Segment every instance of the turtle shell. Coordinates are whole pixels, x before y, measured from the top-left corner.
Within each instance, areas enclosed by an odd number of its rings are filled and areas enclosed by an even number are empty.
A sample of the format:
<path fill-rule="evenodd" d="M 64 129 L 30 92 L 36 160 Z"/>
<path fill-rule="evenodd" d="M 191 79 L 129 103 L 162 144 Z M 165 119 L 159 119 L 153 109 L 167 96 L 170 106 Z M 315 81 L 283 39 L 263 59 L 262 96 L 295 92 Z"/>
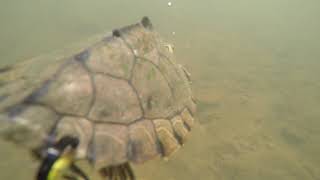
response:
<path fill-rule="evenodd" d="M 88 159 L 95 163 L 96 167 L 121 164 L 128 161 L 138 163 L 157 157 L 167 157 L 177 150 L 184 142 L 194 123 L 195 104 L 192 96 L 189 78 L 183 67 L 175 62 L 171 53 L 165 47 L 165 43 L 155 31 L 149 19 L 145 17 L 141 22 L 115 30 L 107 36 L 98 36 L 75 48 L 65 50 L 52 55 L 39 57 L 22 63 L 0 69 L 0 100 L 1 124 L 0 129 L 1 137 L 32 148 L 38 146 L 49 138 L 58 138 L 65 135 L 77 136 L 80 140 L 80 146 L 77 152 L 79 158 Z"/>

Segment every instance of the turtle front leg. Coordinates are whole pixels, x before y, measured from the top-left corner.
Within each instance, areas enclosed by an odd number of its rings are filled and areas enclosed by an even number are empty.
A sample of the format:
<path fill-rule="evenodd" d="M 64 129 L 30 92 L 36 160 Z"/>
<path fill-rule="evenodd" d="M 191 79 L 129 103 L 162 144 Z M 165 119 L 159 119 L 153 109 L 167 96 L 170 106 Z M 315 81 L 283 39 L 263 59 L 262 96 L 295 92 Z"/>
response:
<path fill-rule="evenodd" d="M 129 163 L 125 163 L 120 165 L 115 166 L 111 166 L 103 168 L 100 171 L 101 176 L 107 180 L 136 180 L 135 176 L 131 167 Z"/>

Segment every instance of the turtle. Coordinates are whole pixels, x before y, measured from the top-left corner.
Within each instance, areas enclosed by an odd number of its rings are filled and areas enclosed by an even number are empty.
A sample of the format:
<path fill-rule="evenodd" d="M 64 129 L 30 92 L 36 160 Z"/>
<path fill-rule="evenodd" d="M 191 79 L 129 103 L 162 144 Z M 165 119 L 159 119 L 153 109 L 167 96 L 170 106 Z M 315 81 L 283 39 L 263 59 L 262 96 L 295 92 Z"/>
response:
<path fill-rule="evenodd" d="M 144 16 L 141 21 L 88 39 L 84 42 L 52 53 L 0 68 L 0 137 L 24 147 L 33 152 L 39 152 L 39 158 L 43 158 L 43 152 L 65 137 L 75 137 L 78 141 L 74 151 L 75 161 L 86 160 L 105 178 L 116 179 L 136 179 L 130 166 L 131 163 L 139 164 L 152 159 L 169 157 L 173 154 L 185 143 L 189 133 L 195 124 L 196 103 L 192 94 L 190 75 L 183 66 L 177 63 L 173 53 L 169 51 L 165 42 L 155 30 L 149 18 Z"/>

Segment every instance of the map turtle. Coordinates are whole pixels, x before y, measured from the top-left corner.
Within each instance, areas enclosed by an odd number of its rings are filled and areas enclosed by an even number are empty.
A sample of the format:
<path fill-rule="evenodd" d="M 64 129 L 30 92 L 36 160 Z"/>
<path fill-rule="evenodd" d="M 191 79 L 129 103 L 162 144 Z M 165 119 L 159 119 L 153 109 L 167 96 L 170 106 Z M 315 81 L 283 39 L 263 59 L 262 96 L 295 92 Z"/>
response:
<path fill-rule="evenodd" d="M 175 60 L 172 51 L 168 50 L 167 45 L 155 30 L 148 17 L 144 17 L 140 22 L 116 30 L 106 35 L 99 35 L 75 46 L 48 55 L 42 56 L 26 61 L 0 68 L 0 137 L 28 148 L 34 152 L 42 153 L 65 136 L 76 137 L 79 141 L 75 150 L 75 160 L 88 160 L 103 176 L 113 179 L 121 178 L 126 179 L 135 179 L 129 163 L 141 163 L 159 157 L 168 157 L 180 148 L 184 144 L 188 134 L 193 126 L 196 109 L 196 105 L 192 95 L 189 73 L 179 64 Z"/>

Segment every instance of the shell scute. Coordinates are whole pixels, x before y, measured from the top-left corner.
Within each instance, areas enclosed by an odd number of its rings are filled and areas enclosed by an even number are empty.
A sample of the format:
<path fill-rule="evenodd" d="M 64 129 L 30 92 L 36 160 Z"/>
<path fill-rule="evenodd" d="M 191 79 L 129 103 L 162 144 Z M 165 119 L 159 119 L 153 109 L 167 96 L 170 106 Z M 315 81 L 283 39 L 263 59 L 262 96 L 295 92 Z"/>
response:
<path fill-rule="evenodd" d="M 193 127 L 194 123 L 194 119 L 188 110 L 189 109 L 184 109 L 181 114 L 181 118 L 187 126 L 191 129 Z"/>
<path fill-rule="evenodd" d="M 161 142 L 162 147 L 163 155 L 167 157 L 171 155 L 179 149 L 180 145 L 177 139 L 175 138 L 173 129 L 171 124 L 169 120 L 163 119 L 156 119 L 158 120 L 153 120 L 154 125 L 155 123 L 155 128 L 160 142 Z"/>
<path fill-rule="evenodd" d="M 110 77 L 105 75 L 97 74 L 95 76 L 96 96 L 95 101 L 91 109 L 89 114 L 89 118 L 95 121 L 104 122 L 111 122 L 127 124 L 141 117 L 142 116 L 142 112 L 139 105 L 139 101 L 137 96 L 133 89 L 127 81 Z"/>
<path fill-rule="evenodd" d="M 163 56 L 160 56 L 160 61 L 158 66 L 160 71 L 166 80 L 171 90 L 173 98 L 174 98 L 174 106 L 173 106 L 176 110 L 180 110 L 187 105 L 189 100 L 191 96 L 191 92 L 189 84 L 186 83 L 184 78 L 182 77 L 181 76 L 179 68 L 181 68 L 179 66 L 171 62 L 170 60 Z"/>
<path fill-rule="evenodd" d="M 145 61 L 138 61 L 134 69 L 133 74 L 132 85 L 136 88 L 140 98 L 145 117 L 148 118 L 168 117 L 173 111 L 175 110 L 171 108 L 174 103 L 168 84 L 162 75 L 155 66 Z"/>
<path fill-rule="evenodd" d="M 80 139 L 79 149 L 77 152 L 77 158 L 78 158 L 82 159 L 87 157 L 87 153 L 89 144 L 93 135 L 93 125 L 91 122 L 84 118 L 78 117 L 77 117 L 68 116 L 64 117 L 59 121 L 55 131 L 57 135 L 57 139 L 59 139 L 64 136 L 67 135 L 77 137 Z"/>
<path fill-rule="evenodd" d="M 158 156 L 159 156 L 159 145 L 157 139 L 156 132 L 154 131 L 154 127 L 151 121 L 149 120 L 141 120 L 129 126 L 129 133 L 130 139 L 129 146 L 130 144 L 129 150 L 130 148 L 129 156 L 130 160 L 137 163 L 141 163 L 147 160 L 152 159 Z"/>
<path fill-rule="evenodd" d="M 56 77 L 55 79 L 50 79 L 49 83 L 45 83 L 43 87 L 34 92 L 31 99 L 29 99 L 30 103 L 39 103 L 47 105 L 55 109 L 57 112 L 62 113 L 72 114 L 76 115 L 83 116 L 89 111 L 90 105 L 91 100 L 93 95 L 92 84 L 89 75 L 79 62 L 75 61 L 71 61 L 70 64 L 67 64 Z"/>
<path fill-rule="evenodd" d="M 138 24 L 136 24 L 120 30 L 121 36 L 124 40 L 131 48 L 134 52 L 137 57 L 141 57 L 146 59 L 154 63 L 154 64 L 158 64 L 159 58 L 159 56 L 156 42 L 155 37 L 156 39 L 154 32 L 144 28 L 139 22 Z"/>
<path fill-rule="evenodd" d="M 173 128 L 177 135 L 180 139 L 178 140 L 183 144 L 184 144 L 187 138 L 187 136 L 189 133 L 189 132 L 184 123 L 180 115 L 178 115 L 171 119 L 171 120 L 173 127 Z"/>
<path fill-rule="evenodd" d="M 97 44 L 91 48 L 90 55 L 89 59 L 85 62 L 89 68 L 92 72 L 110 74 L 110 75 L 126 79 L 129 79 L 134 60 L 134 56 L 132 52 L 121 38 L 112 37 L 108 39 L 101 42 Z"/>
<path fill-rule="evenodd" d="M 94 145 L 94 149 L 96 156 L 96 160 L 95 165 L 98 167 L 104 167 L 110 165 L 114 165 L 123 163 L 127 161 L 128 161 L 128 128 L 127 126 L 110 124 L 99 124 L 95 126 Z"/>

